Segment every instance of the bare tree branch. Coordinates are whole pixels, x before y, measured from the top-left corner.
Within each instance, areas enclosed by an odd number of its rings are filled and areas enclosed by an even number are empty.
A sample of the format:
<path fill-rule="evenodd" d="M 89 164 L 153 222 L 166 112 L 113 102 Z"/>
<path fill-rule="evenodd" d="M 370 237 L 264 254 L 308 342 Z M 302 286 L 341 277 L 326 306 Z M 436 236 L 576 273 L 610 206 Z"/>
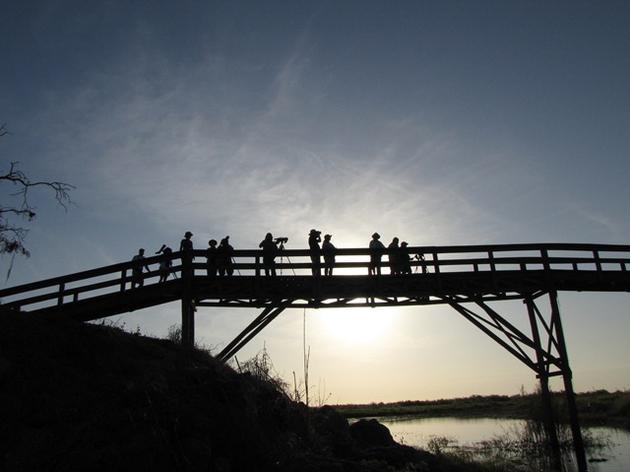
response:
<path fill-rule="evenodd" d="M 0 254 L 20 254 L 28 257 L 30 253 L 24 244 L 28 229 L 8 221 L 10 216 L 31 222 L 36 216 L 35 208 L 29 203 L 29 190 L 40 187 L 53 191 L 56 202 L 65 210 L 73 203 L 69 193 L 77 187 L 67 183 L 58 181 L 32 181 L 19 167 L 19 162 L 13 161 L 6 173 L 0 174 L 0 184 L 4 183 L 11 185 L 18 190 L 7 195 L 19 199 L 15 205 L 0 205 Z M 0 127 L 0 137 L 10 134 L 3 123 Z"/>
<path fill-rule="evenodd" d="M 22 198 L 21 210 L 32 209 L 28 202 L 28 193 L 31 188 L 38 187 L 46 187 L 54 191 L 56 200 L 66 211 L 68 206 L 72 201 L 69 192 L 75 189 L 76 187 L 68 183 L 56 181 L 31 181 L 22 171 L 17 168 L 19 162 L 15 161 L 11 162 L 9 171 L 5 174 L 0 175 L 0 181 L 9 182 L 19 187 L 18 191 L 10 195 L 17 196 Z"/>
<path fill-rule="evenodd" d="M 0 214 L 7 213 L 11 213 L 28 219 L 29 220 L 33 219 L 36 216 L 35 213 L 27 209 L 21 209 L 6 207 L 0 207 Z"/>

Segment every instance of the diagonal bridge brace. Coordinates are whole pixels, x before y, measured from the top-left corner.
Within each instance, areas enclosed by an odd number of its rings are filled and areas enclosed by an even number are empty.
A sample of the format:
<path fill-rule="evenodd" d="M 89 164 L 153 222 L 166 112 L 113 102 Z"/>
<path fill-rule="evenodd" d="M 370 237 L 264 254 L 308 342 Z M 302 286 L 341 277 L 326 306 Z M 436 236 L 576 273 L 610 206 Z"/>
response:
<path fill-rule="evenodd" d="M 226 362 L 242 348 L 280 314 L 292 303 L 292 300 L 286 300 L 275 306 L 267 306 L 257 318 L 256 318 L 223 349 L 216 357 L 220 362 Z"/>
<path fill-rule="evenodd" d="M 552 352 L 551 344 L 556 345 L 551 336 L 546 350 L 541 346 L 541 342 L 538 336 L 530 336 L 519 329 L 480 299 L 463 299 L 459 297 L 444 297 L 443 299 L 454 309 L 520 361 L 536 373 L 540 373 L 540 365 L 542 361 L 548 368 L 553 365 L 562 370 L 562 360 Z M 483 313 L 477 313 L 471 309 L 462 305 L 462 303 L 476 303 L 483 311 Z M 544 331 L 550 332 L 547 324 Z M 532 358 L 532 354 L 537 354 L 537 359 Z M 542 319 L 539 310 L 536 314 Z"/>
<path fill-rule="evenodd" d="M 572 433 L 574 449 L 579 472 L 587 471 L 587 463 L 574 394 L 569 363 L 560 314 L 557 291 L 549 291 L 550 316 L 547 321 L 533 299 L 546 293 L 521 293 L 520 297 L 526 306 L 531 330 L 531 336 L 524 333 L 490 307 L 479 297 L 453 296 L 442 296 L 443 301 L 449 305 L 532 370 L 536 373 L 540 383 L 544 423 L 555 469 L 560 470 L 562 461 L 556 429 L 556 423 L 549 385 L 549 378 L 553 376 L 562 376 L 563 380 L 567 406 Z M 476 313 L 462 303 L 475 303 L 483 310 L 482 314 Z M 551 372 L 551 366 L 555 367 L 557 371 Z"/>

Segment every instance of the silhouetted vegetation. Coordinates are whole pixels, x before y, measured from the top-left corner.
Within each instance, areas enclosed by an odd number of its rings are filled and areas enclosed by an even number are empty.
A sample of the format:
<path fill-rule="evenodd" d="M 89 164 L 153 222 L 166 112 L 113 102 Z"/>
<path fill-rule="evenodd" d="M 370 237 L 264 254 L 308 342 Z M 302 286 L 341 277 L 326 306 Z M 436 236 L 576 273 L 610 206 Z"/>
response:
<path fill-rule="evenodd" d="M 482 464 L 489 471 L 497 472 L 534 471 L 543 471 L 554 470 L 548 452 L 544 436 L 537 435 L 541 430 L 531 430 L 531 423 L 527 422 L 523 428 L 517 428 L 506 431 L 499 435 L 487 440 L 466 444 L 461 444 L 455 439 L 443 436 L 432 437 L 427 444 L 427 450 L 433 454 L 445 457 L 463 464 Z M 601 457 L 606 455 L 606 451 L 610 444 L 609 438 L 602 436 L 594 436 L 586 430 L 585 435 L 585 444 L 592 462 L 600 462 L 607 460 Z M 571 463 L 572 447 L 570 439 L 566 438 L 561 444 L 562 454 L 566 463 Z"/>
<path fill-rule="evenodd" d="M 526 417 L 520 426 L 514 426 L 487 440 L 463 444 L 452 438 L 441 436 L 432 437 L 427 444 L 427 450 L 436 455 L 444 455 L 454 460 L 481 463 L 498 472 L 545 470 L 555 470 L 543 419 L 543 410 L 539 395 L 528 395 L 523 397 L 523 405 Z M 573 448 L 573 439 L 569 425 L 563 417 L 559 397 L 555 397 L 555 410 L 560 413 L 560 420 L 555 427 L 559 445 L 559 453 L 566 464 L 572 462 Z M 585 448 L 592 461 L 606 461 L 602 458 L 612 443 L 605 433 L 596 433 L 584 428 L 582 432 Z"/>

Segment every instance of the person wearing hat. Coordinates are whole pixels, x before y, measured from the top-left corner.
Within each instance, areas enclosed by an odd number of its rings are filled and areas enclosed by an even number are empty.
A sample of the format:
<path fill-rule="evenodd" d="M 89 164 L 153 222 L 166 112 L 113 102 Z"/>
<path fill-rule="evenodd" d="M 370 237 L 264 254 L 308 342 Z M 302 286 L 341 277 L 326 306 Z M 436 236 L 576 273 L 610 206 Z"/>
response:
<path fill-rule="evenodd" d="M 369 246 L 370 254 L 370 262 L 368 267 L 368 271 L 369 275 L 381 275 L 381 270 L 380 266 L 381 260 L 382 255 L 385 249 L 385 247 L 381 241 L 380 243 L 380 235 L 375 232 L 372 236 Z"/>
<path fill-rule="evenodd" d="M 206 250 L 207 272 L 208 277 L 215 277 L 217 274 L 217 241 L 214 239 L 210 239 L 208 242 L 208 247 Z"/>
<path fill-rule="evenodd" d="M 191 238 L 193 235 L 191 231 L 186 231 L 183 239 L 181 240 L 179 249 L 182 254 L 181 255 L 182 266 L 181 273 L 183 279 L 189 279 L 191 280 L 194 276 L 194 269 L 192 266 L 192 261 L 195 259 L 193 253 L 193 244 Z"/>
<path fill-rule="evenodd" d="M 180 245 L 180 251 L 192 251 L 193 249 L 193 244 L 191 238 L 194 235 L 189 231 L 187 231 L 184 236 L 184 239 L 181 240 Z"/>
<path fill-rule="evenodd" d="M 335 257 L 336 249 L 334 245 L 330 242 L 332 235 L 327 234 L 324 236 L 324 240 L 322 244 L 322 252 L 324 260 L 324 272 L 325 276 L 332 276 L 333 269 L 335 261 Z"/>
<path fill-rule="evenodd" d="M 312 263 L 312 275 L 316 276 L 320 276 L 321 272 L 320 263 L 320 258 L 321 250 L 319 244 L 321 241 L 321 232 L 311 228 L 309 235 L 309 240 L 308 238 L 309 246 L 310 256 Z"/>

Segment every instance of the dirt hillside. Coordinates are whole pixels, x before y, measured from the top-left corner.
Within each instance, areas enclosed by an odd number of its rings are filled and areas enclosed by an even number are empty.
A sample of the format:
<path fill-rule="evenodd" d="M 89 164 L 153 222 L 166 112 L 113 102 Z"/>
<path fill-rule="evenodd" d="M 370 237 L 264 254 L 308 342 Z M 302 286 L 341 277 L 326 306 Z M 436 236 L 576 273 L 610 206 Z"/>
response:
<path fill-rule="evenodd" d="M 14 313 L 0 313 L 0 471 L 93 471 L 128 470 L 175 471 L 375 471 L 398 470 L 443 471 L 470 470 L 423 452 L 394 443 L 386 428 L 374 421 L 363 421 L 350 427 L 345 419 L 330 408 L 310 409 L 290 401 L 270 384 L 246 374 L 239 374 L 202 351 L 185 349 L 168 341 L 130 334 L 112 327 L 37 319 Z"/>

